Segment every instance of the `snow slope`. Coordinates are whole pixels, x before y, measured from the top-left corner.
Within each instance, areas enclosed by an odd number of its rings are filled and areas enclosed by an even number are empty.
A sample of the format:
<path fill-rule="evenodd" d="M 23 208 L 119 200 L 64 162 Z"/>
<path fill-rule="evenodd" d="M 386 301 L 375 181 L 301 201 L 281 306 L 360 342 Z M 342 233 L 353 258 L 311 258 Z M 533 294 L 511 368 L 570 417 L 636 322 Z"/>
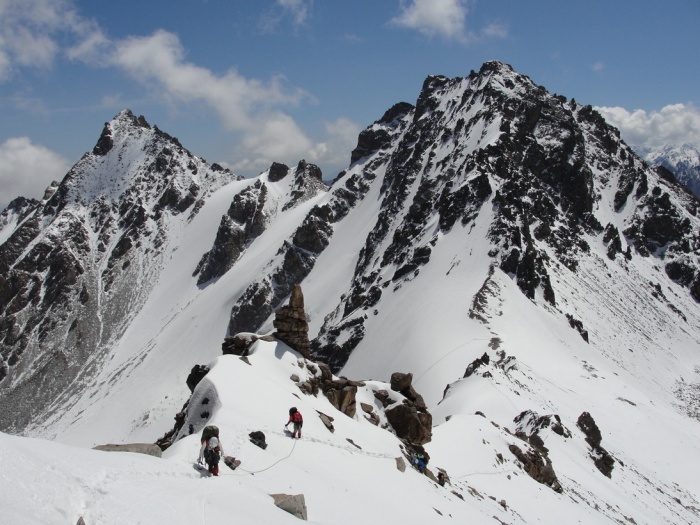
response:
<path fill-rule="evenodd" d="M 274 507 L 270 493 L 304 494 L 310 523 L 328 524 L 379 523 L 491 523 L 560 523 L 563 515 L 569 523 L 605 523 L 631 521 L 641 524 L 698 522 L 697 487 L 691 466 L 678 470 L 693 455 L 697 458 L 698 428 L 684 426 L 680 420 L 664 422 L 666 431 L 681 429 L 686 448 L 674 447 L 662 454 L 648 449 L 642 439 L 627 439 L 625 450 L 611 450 L 624 465 L 616 466 L 612 480 L 599 473 L 590 461 L 586 444 L 569 420 L 564 423 L 573 434 L 569 439 L 550 433 L 544 437 L 564 492 L 559 494 L 529 478 L 508 451 L 508 445 L 520 441 L 492 420 L 504 412 L 513 414 L 525 405 L 512 388 L 533 373 L 520 367 L 508 374 L 494 370 L 495 383 L 480 377 L 475 382 L 456 385 L 436 413 L 436 419 L 447 412 L 453 417 L 436 425 L 433 440 L 427 447 L 432 457 L 428 468 L 445 468 L 451 481 L 442 488 L 409 466 L 404 473 L 397 469 L 395 458 L 402 456 L 400 443 L 391 432 L 374 426 L 361 417 L 352 419 L 336 411 L 323 396 L 303 396 L 289 379 L 292 373 L 304 375 L 305 363 L 298 354 L 282 344 L 257 341 L 248 361 L 229 355 L 217 358 L 205 379 L 197 387 L 192 398 L 210 397 L 213 412 L 207 423 L 219 425 L 224 452 L 243 461 L 235 472 L 223 466 L 217 479 L 193 468 L 199 449 L 198 433 L 181 438 L 159 458 L 127 452 L 100 452 L 37 439 L 0 435 L 3 523 L 43 524 L 75 523 L 82 516 L 86 524 L 161 523 L 183 524 L 264 523 L 296 523 L 296 518 Z M 603 424 L 618 432 L 626 425 L 642 431 L 657 411 L 638 397 L 630 396 L 639 402 L 635 419 L 625 412 L 626 423 L 614 425 L 606 419 Z M 293 440 L 282 431 L 290 405 L 297 406 L 305 417 L 302 440 Z M 593 381 L 578 370 L 563 370 L 572 388 Z M 600 379 L 600 398 L 621 392 L 619 382 Z M 249 442 L 248 433 L 257 430 L 264 432 L 268 446 L 264 450 Z M 373 404 L 372 389 L 383 385 L 370 382 L 358 391 L 358 399 Z M 495 389 L 512 404 L 479 402 L 491 398 L 484 390 Z M 316 416 L 317 410 L 334 418 L 332 434 Z M 474 408 L 482 409 L 486 416 L 474 414 Z"/>

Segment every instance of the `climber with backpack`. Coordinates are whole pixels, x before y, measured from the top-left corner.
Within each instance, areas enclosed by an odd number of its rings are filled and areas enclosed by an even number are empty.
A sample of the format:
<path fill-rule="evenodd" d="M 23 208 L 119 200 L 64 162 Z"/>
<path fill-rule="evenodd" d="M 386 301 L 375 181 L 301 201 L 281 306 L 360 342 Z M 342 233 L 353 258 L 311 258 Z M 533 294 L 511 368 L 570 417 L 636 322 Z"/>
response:
<path fill-rule="evenodd" d="M 301 414 L 296 407 L 289 408 L 289 419 L 285 426 L 285 430 L 291 422 L 293 425 L 292 438 L 301 438 L 301 431 L 303 424 L 303 418 Z"/>
<path fill-rule="evenodd" d="M 218 476 L 219 470 L 218 465 L 221 458 L 224 454 L 223 448 L 219 440 L 219 432 L 218 427 L 211 425 L 204 428 L 201 439 L 201 446 L 199 455 L 198 464 L 203 468 L 206 462 L 208 472 L 215 476 Z"/>

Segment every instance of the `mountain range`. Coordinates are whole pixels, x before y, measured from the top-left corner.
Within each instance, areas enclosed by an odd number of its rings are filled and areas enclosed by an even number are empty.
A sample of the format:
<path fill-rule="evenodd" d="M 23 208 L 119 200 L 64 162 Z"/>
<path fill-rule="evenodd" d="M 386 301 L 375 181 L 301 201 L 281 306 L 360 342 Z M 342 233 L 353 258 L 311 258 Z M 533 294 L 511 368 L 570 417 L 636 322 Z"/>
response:
<path fill-rule="evenodd" d="M 105 124 L 97 143 L 40 201 L 17 198 L 0 215 L 0 431 L 82 448 L 107 443 L 158 442 L 168 463 L 160 476 L 183 478 L 173 490 L 186 493 L 201 477 L 184 466 L 199 446 L 196 437 L 205 424 L 217 424 L 245 462 L 284 461 L 285 486 L 304 486 L 310 520 L 320 523 L 385 522 L 421 523 L 454 517 L 504 523 L 560 523 L 563 515 L 584 523 L 693 523 L 700 519 L 700 305 L 700 220 L 697 200 L 665 167 L 651 168 L 592 107 L 550 92 L 504 63 L 489 62 L 464 77 L 428 76 L 415 103 L 400 102 L 360 133 L 347 169 L 326 183 L 319 167 L 302 160 L 292 167 L 277 162 L 257 177 L 244 179 L 187 151 L 175 138 L 126 109 Z M 106 510 L 109 489 L 63 511 L 63 516 L 91 515 L 97 522 L 158 521 L 170 500 L 136 516 L 124 510 Z M 419 448 L 452 477 L 449 491 L 417 472 L 380 469 Z M 277 428 L 292 402 L 305 413 L 309 430 L 286 458 L 288 438 Z M 273 490 L 278 478 L 261 477 L 234 499 L 252 524 L 273 520 L 242 502 Z M 301 343 L 282 338 L 280 314 L 301 302 Z M 248 443 L 251 429 L 271 436 L 268 459 Z M 21 454 L 21 439 L 3 435 L 2 451 Z M 101 452 L 86 450 L 85 461 L 102 467 Z M 246 342 L 239 358 L 226 349 L 236 341 Z M 80 474 L 76 482 L 84 488 L 90 476 Z M 364 497 L 365 511 L 350 507 Z M 330 466 L 347 468 L 344 478 Z"/>
<path fill-rule="evenodd" d="M 700 147 L 689 143 L 685 143 L 680 145 L 674 145 L 668 144 L 654 148 L 638 148 L 639 154 L 653 166 L 661 166 L 671 171 L 680 182 L 693 192 L 695 196 L 700 196 Z"/>

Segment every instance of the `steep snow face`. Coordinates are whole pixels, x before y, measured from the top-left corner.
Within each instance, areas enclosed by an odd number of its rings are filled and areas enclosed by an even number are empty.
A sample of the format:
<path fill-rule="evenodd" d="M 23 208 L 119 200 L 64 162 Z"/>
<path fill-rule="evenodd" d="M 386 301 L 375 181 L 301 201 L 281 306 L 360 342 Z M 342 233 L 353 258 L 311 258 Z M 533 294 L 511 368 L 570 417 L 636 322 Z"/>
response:
<path fill-rule="evenodd" d="M 2 316 L 0 382 L 2 411 L 0 427 L 16 431 L 45 418 L 64 402 L 74 402 L 80 388 L 100 366 L 106 353 L 119 339 L 147 299 L 159 277 L 163 262 L 178 245 L 181 232 L 212 193 L 237 177 L 217 165 L 210 166 L 184 149 L 178 141 L 125 110 L 108 123 L 92 153 L 87 153 L 42 201 L 22 208 L 14 217 L 6 216 L 0 255 L 3 294 L 0 304 Z"/>
<path fill-rule="evenodd" d="M 366 361 L 363 340 L 373 341 L 378 332 L 397 338 L 398 349 L 382 359 L 388 362 L 403 362 L 395 353 L 417 354 L 416 348 L 426 344 L 420 329 L 428 306 L 445 299 L 445 291 L 432 283 L 455 278 L 451 271 L 460 263 L 467 272 L 449 290 L 454 297 L 449 304 L 469 304 L 493 267 L 511 276 L 526 296 L 557 309 L 567 324 L 585 333 L 574 304 L 570 307 L 561 302 L 555 281 L 566 282 L 568 272 L 577 273 L 582 261 L 602 257 L 624 267 L 633 259 L 663 283 L 687 289 L 694 301 L 700 300 L 700 284 L 697 203 L 669 181 L 650 170 L 619 138 L 619 133 L 589 107 L 553 95 L 502 63 L 489 63 L 465 79 L 427 78 L 415 108 L 405 109 L 401 127 L 392 140 L 379 141 L 382 147 L 353 164 L 344 177 L 366 174 L 371 189 L 352 214 L 374 222 L 370 229 L 359 230 L 364 239 L 351 281 L 332 312 L 323 314 L 323 323 L 313 343 L 317 353 L 338 368 L 349 362 L 356 373 Z M 415 313 L 403 320 L 387 312 L 385 295 L 398 295 L 416 301 Z M 335 258 L 344 256 L 332 247 L 347 237 L 335 235 L 328 245 Z M 307 277 L 306 291 L 314 293 L 315 270 Z M 362 132 L 370 136 L 387 118 Z M 338 232 L 346 221 L 355 222 L 349 216 L 333 226 Z M 333 185 L 340 193 L 343 177 Z"/>
<path fill-rule="evenodd" d="M 493 62 L 464 78 L 428 77 L 415 105 L 400 103 L 361 133 L 347 170 L 326 189 L 315 167 L 275 165 L 255 179 L 212 184 L 210 194 L 185 207 L 189 194 L 159 189 L 174 161 L 139 161 L 137 154 L 123 153 L 127 167 L 159 175 L 147 185 L 129 171 L 128 186 L 88 183 L 77 170 L 42 206 L 45 215 L 15 214 L 13 232 L 0 250 L 11 276 L 1 290 L 25 290 L 3 304 L 2 344 L 22 335 L 27 304 L 66 291 L 70 300 L 33 322 L 48 334 L 61 333 L 68 357 L 83 347 L 104 349 L 105 358 L 87 357 L 79 375 L 66 372 L 60 357 L 32 362 L 22 399 L 63 393 L 48 413 L 29 407 L 25 432 L 76 445 L 155 440 L 172 427 L 173 416 L 188 418 L 186 428 L 166 455 L 189 458 L 169 472 L 189 471 L 197 440 L 189 434 L 209 422 L 218 423 L 245 460 L 280 462 L 288 471 L 275 471 L 246 495 L 257 502 L 280 485 L 317 495 L 321 523 L 366 518 L 348 504 L 368 497 L 382 521 L 395 521 L 388 509 L 408 500 L 426 503 L 418 510 L 406 510 L 406 523 L 431 521 L 440 513 L 466 519 L 497 515 L 502 522 L 558 522 L 562 513 L 582 522 L 690 523 L 699 518 L 698 451 L 700 286 L 697 202 L 670 179 L 647 167 L 592 108 L 551 94 L 504 64 Z M 334 416 L 338 430 L 332 435 L 314 419 L 307 434 L 314 445 L 287 465 L 288 448 L 271 412 L 286 414 L 289 403 L 335 415 L 322 395 L 307 398 L 289 377 L 304 371 L 287 347 L 261 344 L 248 363 L 220 353 L 225 334 L 272 331 L 272 317 L 297 282 L 302 284 L 315 356 L 333 364 L 335 372 L 378 388 L 396 371 L 410 372 L 434 419 L 433 441 L 426 445 L 435 466 L 446 468 L 463 500 L 419 477 L 416 486 L 395 472 L 396 437 L 359 417 Z M 119 124 L 113 125 L 86 158 L 98 170 L 101 157 L 118 169 Z M 194 364 L 213 364 L 188 406 L 185 379 Z M 52 251 L 36 241 L 51 232 L 57 242 L 77 232 L 69 249 Z M 254 429 L 271 435 L 266 453 L 248 445 L 247 434 Z M 60 373 L 79 379 L 70 390 L 38 379 Z M 74 257 L 82 270 L 57 273 L 57 261 Z M 14 410 L 23 405 L 7 389 L 1 400 Z M 95 202 L 88 214 L 80 194 L 86 186 Z M 402 487 L 401 500 L 384 497 L 386 487 Z M 20 272 L 28 255 L 42 271 Z M 141 147 L 141 130 L 129 135 L 130 147 Z M 173 140 L 153 132 L 177 156 Z M 368 389 L 361 400 L 376 403 Z M 369 452 L 366 458 L 347 438 Z M 539 474 L 541 484 L 524 474 Z M 177 188 L 189 188 L 186 176 Z"/>
<path fill-rule="evenodd" d="M 647 162 L 654 166 L 661 166 L 671 171 L 679 181 L 693 192 L 695 196 L 700 197 L 700 146 L 687 143 L 678 146 L 670 145 L 666 145 L 656 148 L 644 148 L 640 149 L 640 153 Z"/>
<path fill-rule="evenodd" d="M 601 425 L 602 443 L 617 459 L 611 479 L 596 470 L 591 448 L 575 421 L 550 411 L 520 413 L 517 422 L 507 419 L 525 404 L 519 398 L 532 395 L 521 382 L 538 373 L 521 365 L 497 363 L 481 366 L 479 374 L 451 386 L 449 394 L 436 412 L 451 417 L 436 424 L 425 476 L 410 466 L 404 445 L 386 426 L 383 418 L 378 426 L 372 424 L 365 409 L 383 416 L 384 407 L 374 392 L 388 389 L 390 404 L 401 404 L 403 396 L 381 381 L 366 381 L 357 391 L 358 412 L 351 418 L 335 409 L 324 396 L 303 395 L 293 377 L 304 379 L 314 365 L 282 343 L 257 341 L 245 360 L 232 355 L 221 356 L 210 363 L 210 371 L 195 389 L 183 416 L 187 419 L 179 439 L 158 458 L 142 454 L 88 450 L 35 439 L 0 434 L 0 475 L 4 489 L 0 496 L 4 519 L 11 523 L 50 525 L 83 520 L 87 523 L 119 524 L 135 522 L 186 524 L 205 522 L 211 525 L 230 523 L 298 523 L 299 519 L 276 507 L 270 494 L 303 494 L 309 523 L 351 525 L 359 522 L 421 524 L 450 520 L 459 523 L 530 523 L 559 524 L 565 515 L 567 522 L 592 524 L 629 521 L 642 525 L 697 522 L 700 513 L 696 486 L 688 486 L 691 467 L 677 469 L 689 455 L 697 454 L 698 429 L 678 419 L 663 419 L 664 429 L 688 440 L 685 449 L 669 448 L 665 456 L 648 446 L 649 433 L 635 438 L 632 433 L 650 428 L 645 419 L 656 418 L 661 412 L 638 392 L 626 391 L 616 403 L 618 423 L 611 427 L 633 426 L 623 448 L 613 445 L 608 427 Z M 571 389 L 593 382 L 599 394 L 618 395 L 623 383 L 595 368 L 592 360 L 584 374 L 569 357 L 580 349 L 572 347 L 539 371 L 546 376 L 557 367 Z M 224 453 L 242 462 L 234 471 L 221 463 L 219 477 L 212 477 L 195 468 L 203 425 L 216 424 Z M 537 466 L 526 467 L 517 457 L 546 457 L 555 486 L 537 482 L 527 474 Z M 296 406 L 304 416 L 303 437 L 294 441 L 284 429 L 289 406 Z M 525 308 L 536 309 L 513 285 L 503 298 Z M 553 384 L 539 394 L 556 401 L 565 389 Z M 249 437 L 251 432 L 263 432 L 267 448 L 258 448 Z M 441 469 L 448 475 L 444 488 L 433 479 Z M 98 429 L 86 428 L 86 435 L 94 437 Z M 579 407 L 557 403 L 557 409 Z M 321 419 L 332 422 L 332 431 Z M 493 381 L 483 375 L 490 371 Z"/>

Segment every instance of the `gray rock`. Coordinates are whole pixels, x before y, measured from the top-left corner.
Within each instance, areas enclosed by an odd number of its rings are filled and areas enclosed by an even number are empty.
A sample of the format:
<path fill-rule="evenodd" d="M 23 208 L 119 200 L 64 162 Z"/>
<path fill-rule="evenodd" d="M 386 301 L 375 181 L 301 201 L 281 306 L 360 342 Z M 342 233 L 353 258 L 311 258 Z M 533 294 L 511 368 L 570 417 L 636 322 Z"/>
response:
<path fill-rule="evenodd" d="M 291 495 L 279 493 L 281 494 L 269 494 L 274 500 L 274 504 L 281 509 L 302 520 L 307 521 L 307 508 L 305 502 L 305 498 L 303 494 Z"/>
<path fill-rule="evenodd" d="M 405 472 L 406 468 L 406 464 L 404 458 L 402 457 L 398 457 L 394 459 L 396 460 L 396 466 L 399 471 L 404 472 Z"/>
<path fill-rule="evenodd" d="M 99 445 L 92 448 L 95 450 L 106 451 L 110 452 L 114 451 L 123 452 L 131 452 L 145 454 L 160 458 L 162 455 L 161 449 L 157 445 L 148 443 L 136 443 L 132 444 L 111 444 Z"/>

